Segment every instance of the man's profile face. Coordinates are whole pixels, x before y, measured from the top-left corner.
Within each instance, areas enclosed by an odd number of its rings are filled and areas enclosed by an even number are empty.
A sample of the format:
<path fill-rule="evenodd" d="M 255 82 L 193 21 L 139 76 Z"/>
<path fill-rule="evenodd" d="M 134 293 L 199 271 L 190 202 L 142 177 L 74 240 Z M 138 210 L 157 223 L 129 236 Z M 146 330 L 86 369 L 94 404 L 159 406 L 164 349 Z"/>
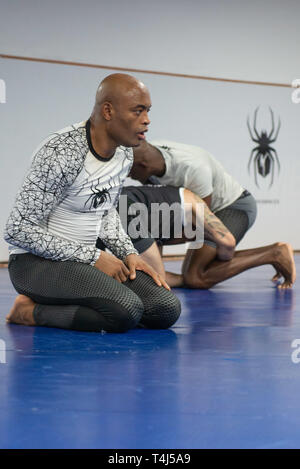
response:
<path fill-rule="evenodd" d="M 150 121 L 148 116 L 151 106 L 151 99 L 148 90 L 145 88 L 137 88 L 132 90 L 120 98 L 114 106 L 114 110 L 113 117 L 109 124 L 109 131 L 112 138 L 116 141 L 118 145 L 122 145 L 128 147 L 138 147 L 145 139 L 145 133 L 147 132 Z"/>

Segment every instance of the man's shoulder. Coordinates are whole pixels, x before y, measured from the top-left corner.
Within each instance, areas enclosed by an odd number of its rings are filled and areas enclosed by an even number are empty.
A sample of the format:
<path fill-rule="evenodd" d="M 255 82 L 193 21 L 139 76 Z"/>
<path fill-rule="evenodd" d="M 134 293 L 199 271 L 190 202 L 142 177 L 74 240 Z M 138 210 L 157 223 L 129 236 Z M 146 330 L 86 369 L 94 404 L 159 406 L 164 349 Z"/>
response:
<path fill-rule="evenodd" d="M 76 123 L 66 126 L 59 130 L 55 132 L 52 133 L 54 134 L 66 134 L 71 132 L 78 131 L 82 130 L 86 128 L 86 121 L 82 121 L 77 123 Z"/>
<path fill-rule="evenodd" d="M 63 154 L 67 152 L 72 153 L 76 153 L 76 149 L 79 150 L 83 147 L 87 146 L 86 133 L 85 125 L 87 121 L 83 121 L 65 127 L 61 129 L 51 133 L 45 138 L 43 140 L 35 150 L 33 153 L 32 158 L 38 155 L 44 154 L 44 156 L 52 154 Z"/>
<path fill-rule="evenodd" d="M 44 145 L 45 144 L 50 141 L 65 142 L 73 138 L 74 143 L 75 143 L 77 139 L 78 143 L 79 143 L 80 138 L 85 138 L 86 136 L 86 131 L 85 127 L 86 121 L 81 121 L 83 122 L 76 123 L 65 127 L 59 130 L 53 132 L 48 135 L 43 141 L 40 146 Z"/>
<path fill-rule="evenodd" d="M 180 152 L 183 154 L 192 155 L 210 155 L 210 153 L 206 150 L 199 146 L 175 141 L 167 140 L 157 139 L 155 140 L 151 140 L 150 144 L 161 148 L 171 153 L 178 154 L 176 153 Z"/>
<path fill-rule="evenodd" d="M 149 142 L 154 146 L 160 150 L 164 154 L 169 155 L 176 166 L 182 164 L 188 164 L 192 166 L 201 166 L 205 165 L 210 166 L 211 162 L 214 158 L 208 151 L 198 146 L 167 140 L 163 140 L 154 140 Z"/>

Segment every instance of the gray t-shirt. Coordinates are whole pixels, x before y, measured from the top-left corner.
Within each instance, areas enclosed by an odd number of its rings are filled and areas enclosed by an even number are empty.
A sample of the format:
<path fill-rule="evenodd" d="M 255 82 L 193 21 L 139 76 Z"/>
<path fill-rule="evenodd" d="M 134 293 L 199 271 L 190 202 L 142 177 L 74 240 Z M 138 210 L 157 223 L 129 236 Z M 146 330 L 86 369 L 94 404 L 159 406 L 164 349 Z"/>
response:
<path fill-rule="evenodd" d="M 164 158 L 166 166 L 166 173 L 161 177 L 157 178 L 161 184 L 168 185 L 172 185 L 176 187 L 183 187 L 197 194 L 202 198 L 212 195 L 211 208 L 212 212 L 216 212 L 232 204 L 242 193 L 244 189 L 234 178 L 227 173 L 223 167 L 210 153 L 199 147 L 165 140 L 157 140 L 149 142 L 161 152 Z"/>

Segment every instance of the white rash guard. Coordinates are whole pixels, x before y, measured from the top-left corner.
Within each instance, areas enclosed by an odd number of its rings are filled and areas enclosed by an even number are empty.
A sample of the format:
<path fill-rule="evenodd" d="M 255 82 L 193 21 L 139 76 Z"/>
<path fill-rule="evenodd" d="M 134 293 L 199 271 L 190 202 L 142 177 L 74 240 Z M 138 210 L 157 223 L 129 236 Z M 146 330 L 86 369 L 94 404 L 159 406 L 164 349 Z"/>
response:
<path fill-rule="evenodd" d="M 50 135 L 39 147 L 33 156 L 31 166 L 19 192 L 5 228 L 5 240 L 10 244 L 9 248 L 10 254 L 30 253 L 49 259 L 60 261 L 70 260 L 94 265 L 102 251 L 95 247 L 98 236 L 114 255 L 121 259 L 132 253 L 137 253 L 129 237 L 124 230 L 115 207 L 125 179 L 133 163 L 133 153 L 131 148 L 119 147 L 111 158 L 103 158 L 93 150 L 90 135 L 90 121 L 86 121 L 70 126 Z"/>

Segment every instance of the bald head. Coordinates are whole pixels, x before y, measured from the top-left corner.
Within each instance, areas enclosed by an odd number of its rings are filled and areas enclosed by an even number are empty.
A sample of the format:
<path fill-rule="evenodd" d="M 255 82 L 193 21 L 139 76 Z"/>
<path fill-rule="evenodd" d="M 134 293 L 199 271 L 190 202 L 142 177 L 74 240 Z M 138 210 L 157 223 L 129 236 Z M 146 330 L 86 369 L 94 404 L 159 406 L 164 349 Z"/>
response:
<path fill-rule="evenodd" d="M 131 147 L 138 146 L 144 138 L 144 133 L 147 132 L 150 121 L 148 117 L 148 113 L 151 107 L 151 100 L 149 92 L 147 88 L 141 81 L 130 75 L 120 73 L 116 73 L 108 76 L 101 82 L 97 90 L 95 102 L 91 117 L 91 122 L 95 132 L 98 136 L 98 140 L 102 139 L 106 137 L 119 145 L 127 146 Z"/>
<path fill-rule="evenodd" d="M 97 90 L 94 110 L 96 106 L 99 109 L 106 101 L 114 105 L 117 105 L 126 98 L 129 99 L 135 96 L 136 94 L 146 92 L 148 91 L 146 86 L 140 81 L 131 75 L 119 73 L 115 73 L 110 75 L 103 79 L 99 86 Z"/>

